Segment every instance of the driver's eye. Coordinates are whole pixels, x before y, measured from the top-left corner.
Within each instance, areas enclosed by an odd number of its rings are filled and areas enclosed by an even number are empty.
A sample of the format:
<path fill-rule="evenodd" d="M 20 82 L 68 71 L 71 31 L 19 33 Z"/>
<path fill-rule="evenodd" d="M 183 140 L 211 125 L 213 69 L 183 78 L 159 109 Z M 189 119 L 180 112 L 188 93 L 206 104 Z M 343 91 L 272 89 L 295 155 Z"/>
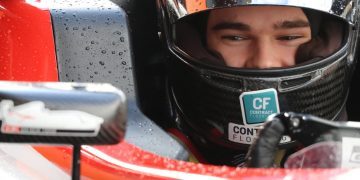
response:
<path fill-rule="evenodd" d="M 247 39 L 246 38 L 241 36 L 227 35 L 226 36 L 222 36 L 221 39 L 223 39 L 233 41 L 239 41 Z"/>
<path fill-rule="evenodd" d="M 281 36 L 277 38 L 278 40 L 289 41 L 301 38 L 304 36 Z"/>

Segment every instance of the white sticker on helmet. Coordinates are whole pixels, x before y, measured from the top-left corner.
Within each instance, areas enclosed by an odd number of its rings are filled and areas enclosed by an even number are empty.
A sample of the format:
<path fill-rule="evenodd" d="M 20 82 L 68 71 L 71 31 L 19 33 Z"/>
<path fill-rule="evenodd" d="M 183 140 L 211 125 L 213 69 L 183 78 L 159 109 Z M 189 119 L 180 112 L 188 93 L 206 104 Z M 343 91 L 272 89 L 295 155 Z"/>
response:
<path fill-rule="evenodd" d="M 263 128 L 260 126 L 253 126 L 241 125 L 233 123 L 229 123 L 228 130 L 228 139 L 233 142 L 244 144 L 252 144 L 257 136 L 258 136 L 258 132 Z M 286 143 L 291 141 L 291 138 L 288 136 L 283 136 L 281 139 L 280 143 Z"/>

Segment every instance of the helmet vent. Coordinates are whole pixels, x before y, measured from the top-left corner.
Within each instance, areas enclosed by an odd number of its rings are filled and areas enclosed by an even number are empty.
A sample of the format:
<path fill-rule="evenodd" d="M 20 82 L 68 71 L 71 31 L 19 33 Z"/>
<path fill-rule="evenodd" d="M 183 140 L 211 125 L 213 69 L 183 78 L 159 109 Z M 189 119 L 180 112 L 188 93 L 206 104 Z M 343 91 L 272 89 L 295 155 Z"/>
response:
<path fill-rule="evenodd" d="M 313 76 L 309 75 L 307 76 L 306 76 L 298 78 L 287 80 L 282 81 L 280 85 L 281 88 L 284 89 L 285 89 L 297 86 L 302 85 L 306 83 L 312 79 L 312 77 Z"/>

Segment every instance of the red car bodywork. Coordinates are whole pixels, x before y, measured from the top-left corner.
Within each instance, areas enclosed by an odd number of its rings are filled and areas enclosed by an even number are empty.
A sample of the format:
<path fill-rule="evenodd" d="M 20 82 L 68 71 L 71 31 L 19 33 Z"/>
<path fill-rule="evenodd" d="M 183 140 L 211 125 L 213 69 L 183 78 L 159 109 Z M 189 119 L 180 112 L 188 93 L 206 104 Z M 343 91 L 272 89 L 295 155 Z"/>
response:
<path fill-rule="evenodd" d="M 360 173 L 357 169 L 350 170 L 340 169 L 297 169 L 293 170 L 283 169 L 250 169 L 208 165 L 197 163 L 186 162 L 162 157 L 152 153 L 143 150 L 125 141 L 116 145 L 108 146 L 98 146 L 92 147 L 84 146 L 82 150 L 81 175 L 92 179 L 202 179 L 214 179 L 218 178 L 241 179 L 311 179 L 356 178 Z M 46 1 L 34 0 L 30 1 L 20 0 L 2 0 L 0 3 L 0 41 L 1 45 L 0 50 L 0 80 L 28 81 L 58 81 L 58 74 L 53 33 L 50 14 L 46 6 Z M 35 149 L 49 160 L 65 171 L 70 173 L 71 169 L 71 148 L 67 147 L 42 147 L 36 146 Z"/>
<path fill-rule="evenodd" d="M 0 30 L 0 42 L 2 45 L 0 48 L 0 64 L 1 68 L 0 77 L 3 80 L 34 81 L 58 81 L 58 76 L 54 41 L 50 15 L 48 11 L 29 4 L 24 1 L 18 1 L 6 0 L 0 2 L 1 9 L 0 14 L 1 29 Z"/>

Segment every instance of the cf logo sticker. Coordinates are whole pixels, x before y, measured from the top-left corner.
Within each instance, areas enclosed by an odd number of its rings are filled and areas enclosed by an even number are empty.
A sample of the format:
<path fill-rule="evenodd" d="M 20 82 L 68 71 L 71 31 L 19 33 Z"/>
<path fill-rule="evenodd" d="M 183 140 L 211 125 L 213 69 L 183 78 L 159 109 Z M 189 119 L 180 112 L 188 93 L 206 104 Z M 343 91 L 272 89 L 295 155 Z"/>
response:
<path fill-rule="evenodd" d="M 263 123 L 269 115 L 280 112 L 279 107 L 277 92 L 275 89 L 266 89 L 264 90 L 255 91 L 249 92 L 245 92 L 240 95 L 240 102 L 244 124 L 245 125 L 258 125 Z"/>
<path fill-rule="evenodd" d="M 261 109 L 266 110 L 266 108 L 269 104 L 269 101 L 272 99 L 268 97 L 264 97 L 266 98 L 255 98 L 253 101 L 253 105 L 254 109 L 260 110 Z"/>

